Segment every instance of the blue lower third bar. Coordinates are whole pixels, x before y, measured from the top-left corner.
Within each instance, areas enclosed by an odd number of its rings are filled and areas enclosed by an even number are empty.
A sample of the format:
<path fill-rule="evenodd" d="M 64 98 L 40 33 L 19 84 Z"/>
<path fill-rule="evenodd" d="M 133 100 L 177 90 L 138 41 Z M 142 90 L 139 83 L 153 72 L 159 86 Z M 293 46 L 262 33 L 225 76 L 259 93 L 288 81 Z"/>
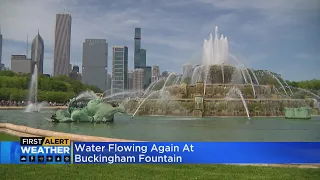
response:
<path fill-rule="evenodd" d="M 107 163 L 111 164 L 116 163 L 148 163 L 189 164 L 273 164 L 316 164 L 320 163 L 320 142 L 118 142 L 106 143 L 100 142 L 75 142 L 73 148 L 73 163 Z"/>
<path fill-rule="evenodd" d="M 71 146 L 20 146 L 20 142 L 0 142 L 0 154 L 1 152 L 0 163 L 3 164 L 70 164 L 71 160 Z"/>

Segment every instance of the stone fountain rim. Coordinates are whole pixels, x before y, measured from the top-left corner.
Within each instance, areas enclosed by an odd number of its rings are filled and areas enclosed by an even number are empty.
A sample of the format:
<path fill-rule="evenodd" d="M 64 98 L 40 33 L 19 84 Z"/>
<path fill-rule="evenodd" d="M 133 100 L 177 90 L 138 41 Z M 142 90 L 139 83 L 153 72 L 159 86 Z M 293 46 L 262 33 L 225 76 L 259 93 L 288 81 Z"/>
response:
<path fill-rule="evenodd" d="M 43 137 L 41 136 L 50 137 L 66 137 L 71 139 L 71 141 L 86 142 L 143 142 L 145 141 L 129 140 L 125 139 L 109 138 L 96 136 L 82 135 L 77 134 L 67 133 L 60 132 L 47 130 L 34 128 L 26 126 L 12 124 L 10 123 L 0 123 L 0 132 L 4 132 L 4 133 L 16 136 L 23 137 Z"/>

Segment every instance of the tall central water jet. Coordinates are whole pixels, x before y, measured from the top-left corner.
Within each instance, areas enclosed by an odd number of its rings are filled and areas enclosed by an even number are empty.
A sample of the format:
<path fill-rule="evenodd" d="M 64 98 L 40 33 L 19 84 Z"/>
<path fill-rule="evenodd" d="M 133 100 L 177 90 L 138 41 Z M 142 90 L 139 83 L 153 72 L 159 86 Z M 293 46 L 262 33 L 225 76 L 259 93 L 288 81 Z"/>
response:
<path fill-rule="evenodd" d="M 220 38 L 219 39 L 218 28 L 217 26 L 215 29 L 215 37 L 213 37 L 211 33 L 209 36 L 209 38 L 208 40 L 204 40 L 203 50 L 202 65 L 207 66 L 214 65 L 218 65 L 227 64 L 228 62 L 228 44 L 227 37 L 224 37 L 222 34 Z"/>
<path fill-rule="evenodd" d="M 228 44 L 227 37 L 226 37 L 222 34 L 220 38 L 219 37 L 218 31 L 218 27 L 215 27 L 215 34 L 214 38 L 212 34 L 209 35 L 209 39 L 208 40 L 204 40 L 203 46 L 203 50 L 202 65 L 205 67 L 201 69 L 205 70 L 204 71 L 204 76 L 203 80 L 204 84 L 204 95 L 205 95 L 208 76 L 210 70 L 210 66 L 214 65 L 218 65 L 221 66 L 222 79 L 222 83 L 224 83 L 224 64 L 228 64 Z"/>
<path fill-rule="evenodd" d="M 31 80 L 29 92 L 28 101 L 30 103 L 37 103 L 38 85 L 38 73 L 37 66 L 35 63 L 34 67 L 34 71 L 32 75 Z"/>
<path fill-rule="evenodd" d="M 35 63 L 33 73 L 31 78 L 29 92 L 28 100 L 28 104 L 25 110 L 25 112 L 39 112 L 41 109 L 45 104 L 45 102 L 38 103 L 37 101 L 38 89 L 38 69 L 36 64 Z"/>

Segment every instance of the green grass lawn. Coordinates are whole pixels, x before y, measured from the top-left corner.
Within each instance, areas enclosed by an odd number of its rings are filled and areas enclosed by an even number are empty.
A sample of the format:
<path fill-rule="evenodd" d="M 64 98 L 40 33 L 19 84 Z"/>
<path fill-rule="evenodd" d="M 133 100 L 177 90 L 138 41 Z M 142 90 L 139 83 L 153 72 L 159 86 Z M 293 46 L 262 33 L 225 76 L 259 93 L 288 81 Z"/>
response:
<path fill-rule="evenodd" d="M 193 179 L 191 180 L 213 179 L 224 180 L 222 179 L 241 180 L 245 179 L 260 180 L 315 180 L 320 179 L 320 170 L 318 169 L 281 168 L 277 167 L 242 166 L 234 165 L 140 165 L 135 164 L 131 165 L 0 165 L 0 175 L 1 179 L 8 179 L 13 180 L 17 179 L 30 180 L 40 179 L 47 180 L 57 180 L 76 179 L 97 180 L 101 179 L 106 180 L 113 179 L 111 180 L 121 179 L 140 180 L 138 179 L 147 180 L 153 179 L 157 180 L 170 179 L 168 180 Z M 7 135 L 0 132 L 0 140 L 19 140 L 18 137 Z"/>
<path fill-rule="evenodd" d="M 0 141 L 19 141 L 20 137 L 14 136 L 4 133 L 1 133 L 0 131 Z"/>
<path fill-rule="evenodd" d="M 168 179 L 170 180 L 191 179 L 195 180 L 208 179 L 218 179 L 220 180 L 225 179 L 238 180 L 248 179 L 257 180 L 261 179 L 266 180 L 316 180 L 320 178 L 320 171 L 316 169 L 280 168 L 272 167 L 244 166 L 227 165 L 136 165 L 0 165 L 0 173 L 1 179 L 16 180 L 14 179 L 32 180 L 37 179 L 54 180 L 63 179 L 61 180 L 72 179 L 92 179 L 97 180 L 101 179 L 106 180 L 112 179 L 113 180 L 119 179 L 142 180 L 147 180 L 151 179 L 160 180 Z"/>

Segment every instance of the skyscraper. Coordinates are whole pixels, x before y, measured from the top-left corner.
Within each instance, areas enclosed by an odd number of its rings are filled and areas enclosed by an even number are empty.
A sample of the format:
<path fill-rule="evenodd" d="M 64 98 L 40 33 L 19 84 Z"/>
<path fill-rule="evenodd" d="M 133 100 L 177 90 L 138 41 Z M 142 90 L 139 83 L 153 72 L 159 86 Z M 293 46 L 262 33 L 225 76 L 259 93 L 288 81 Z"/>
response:
<path fill-rule="evenodd" d="M 140 63 L 140 58 L 141 54 L 140 56 L 141 42 L 141 28 L 135 28 L 134 44 L 134 68 L 140 67 L 141 66 Z"/>
<path fill-rule="evenodd" d="M 38 72 L 39 74 L 43 74 L 43 68 L 44 50 L 44 44 L 43 40 L 38 31 L 38 33 L 35 38 L 34 38 L 32 42 L 31 53 L 31 57 L 32 61 L 33 61 L 37 64 Z"/>
<path fill-rule="evenodd" d="M 154 65 L 152 71 L 152 76 L 161 76 L 160 71 L 160 69 L 158 65 Z"/>
<path fill-rule="evenodd" d="M 144 66 L 146 67 L 142 67 L 144 71 L 144 88 L 147 89 L 151 83 L 152 73 L 152 67 L 150 66 Z"/>
<path fill-rule="evenodd" d="M 145 67 L 146 65 L 146 49 L 140 49 L 140 67 Z"/>
<path fill-rule="evenodd" d="M 142 69 L 135 69 L 133 72 L 133 86 L 132 88 L 137 91 L 141 91 L 140 92 L 144 89 L 144 70 Z"/>
<path fill-rule="evenodd" d="M 82 82 L 88 85 L 93 85 L 98 87 L 103 91 L 107 90 L 107 79 L 108 73 L 107 75 L 108 55 L 108 45 L 106 41 L 106 39 L 86 39 L 84 43 L 83 44 L 83 50 L 82 63 L 83 67 L 82 72 Z"/>
<path fill-rule="evenodd" d="M 72 67 L 72 71 L 69 73 L 69 77 L 74 80 L 81 81 L 81 74 L 79 72 L 79 66 L 75 65 Z"/>
<path fill-rule="evenodd" d="M 107 90 L 111 89 L 111 83 L 112 79 L 110 74 L 108 72 L 107 79 L 107 89 L 106 87 Z"/>
<path fill-rule="evenodd" d="M 68 76 L 70 69 L 70 51 L 71 31 L 71 23 L 72 19 L 70 14 L 58 14 L 56 15 L 55 34 L 54 52 L 53 67 L 53 74 L 54 76 L 59 75 L 66 75 Z"/>
<path fill-rule="evenodd" d="M 153 82 L 159 80 L 161 76 L 160 71 L 160 70 L 159 66 L 155 65 L 154 64 L 152 71 L 152 80 L 151 81 Z"/>
<path fill-rule="evenodd" d="M 72 72 L 76 72 L 79 73 L 80 71 L 80 70 L 79 66 L 75 65 L 72 67 Z"/>
<path fill-rule="evenodd" d="M 4 67 L 4 64 L 2 64 L 2 40 L 1 27 L 0 29 L 0 69 L 1 71 Z"/>
<path fill-rule="evenodd" d="M 128 84 L 127 89 L 131 90 L 133 87 L 133 71 L 129 71 L 128 74 Z"/>
<path fill-rule="evenodd" d="M 113 52 L 112 71 L 112 90 L 116 90 L 117 92 L 121 92 L 127 89 L 128 83 L 128 48 L 125 46 L 114 46 L 113 48 Z M 116 92 L 111 92 L 114 93 Z"/>
<path fill-rule="evenodd" d="M 32 59 L 27 58 L 26 55 L 12 55 L 11 58 L 11 70 L 16 73 L 24 73 L 28 74 L 29 73 L 33 73 L 34 64 L 32 60 Z"/>
<path fill-rule="evenodd" d="M 143 69 L 144 77 L 144 89 L 149 88 L 147 87 L 151 84 L 152 76 L 152 67 L 148 66 L 143 66 L 145 67 L 138 67 L 135 69 Z"/>

